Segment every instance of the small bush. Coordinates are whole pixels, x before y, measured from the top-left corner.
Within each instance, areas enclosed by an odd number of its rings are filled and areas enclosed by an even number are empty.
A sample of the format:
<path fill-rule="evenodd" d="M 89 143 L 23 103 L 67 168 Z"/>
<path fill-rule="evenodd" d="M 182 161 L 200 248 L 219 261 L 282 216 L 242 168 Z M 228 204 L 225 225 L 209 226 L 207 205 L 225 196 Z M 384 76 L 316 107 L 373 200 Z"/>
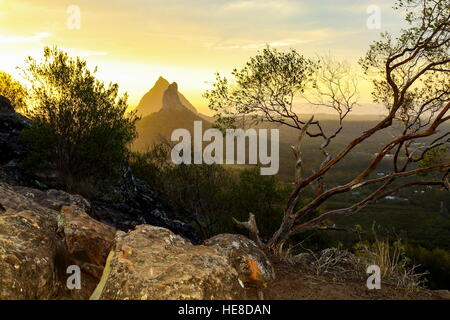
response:
<path fill-rule="evenodd" d="M 392 284 L 400 288 L 415 290 L 424 286 L 426 273 L 419 273 L 416 266 L 411 265 L 411 261 L 406 255 L 406 246 L 399 240 L 390 243 L 389 239 L 381 240 L 377 238 L 374 242 L 370 243 L 366 241 L 355 244 L 355 250 L 356 254 L 361 260 L 361 261 L 366 267 L 370 265 L 376 265 L 380 267 L 382 281 L 386 283 Z"/>
<path fill-rule="evenodd" d="M 364 268 L 361 264 L 361 260 L 352 253 L 346 250 L 335 248 L 328 248 L 315 253 L 309 250 L 289 258 L 290 261 L 301 265 L 318 276 L 321 275 L 331 275 L 335 277 L 353 279 L 357 278 L 362 280 L 366 276 Z"/>
<path fill-rule="evenodd" d="M 450 254 L 448 251 L 438 248 L 431 250 L 418 246 L 407 245 L 406 250 L 407 254 L 411 259 L 413 263 L 419 265 L 418 269 L 422 272 L 430 272 L 427 275 L 427 284 L 429 288 L 437 290 L 444 289 L 450 289 Z"/>
<path fill-rule="evenodd" d="M 197 165 L 174 165 L 170 160 L 171 146 L 165 143 L 155 145 L 149 152 L 131 155 L 131 166 L 135 175 L 149 183 L 152 187 L 166 194 L 176 208 L 189 214 L 193 223 L 205 239 L 220 233 L 233 233 L 240 232 L 232 221 L 232 217 L 242 221 L 248 217 L 249 212 L 254 213 L 259 224 L 262 238 L 266 237 L 273 233 L 281 218 L 282 208 L 282 202 L 286 191 L 273 177 L 261 176 L 258 168 L 230 168 L 226 166 L 201 164 Z"/>
<path fill-rule="evenodd" d="M 59 49 L 45 47 L 43 61 L 38 61 L 30 57 L 26 62 L 24 72 L 31 84 L 30 94 L 33 104 L 26 114 L 33 120 L 33 126 L 23 132 L 23 140 L 31 146 L 32 151 L 22 166 L 35 171 L 50 170 L 56 172 L 57 184 L 69 191 L 74 191 L 79 188 L 86 190 L 86 181 L 101 181 L 113 179 L 117 176 L 120 165 L 128 156 L 127 146 L 136 136 L 135 123 L 137 119 L 134 114 L 126 115 L 127 95 L 119 96 L 117 83 L 106 85 L 95 78 L 94 73 L 87 68 L 86 61 L 79 58 L 72 58 Z"/>
<path fill-rule="evenodd" d="M 12 105 L 16 111 L 23 111 L 26 106 L 27 92 L 20 82 L 13 79 L 12 76 L 0 70 L 0 95 L 5 97 L 11 101 Z"/>

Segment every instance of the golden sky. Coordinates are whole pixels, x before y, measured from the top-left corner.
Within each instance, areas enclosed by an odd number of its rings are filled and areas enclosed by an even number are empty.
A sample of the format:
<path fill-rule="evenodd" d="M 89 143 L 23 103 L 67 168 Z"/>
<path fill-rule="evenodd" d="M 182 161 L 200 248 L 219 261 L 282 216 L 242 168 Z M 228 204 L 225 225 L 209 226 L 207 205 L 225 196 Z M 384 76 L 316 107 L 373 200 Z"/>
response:
<path fill-rule="evenodd" d="M 99 66 L 98 76 L 103 80 L 117 82 L 122 90 L 130 94 L 130 105 L 136 105 L 142 96 L 160 76 L 178 83 L 180 89 L 200 111 L 205 112 L 207 108 L 202 93 L 209 87 L 215 72 L 227 73 L 235 67 L 239 67 L 251 56 L 268 44 L 281 50 L 295 48 L 305 55 L 313 57 L 317 54 L 329 54 L 356 64 L 357 59 L 363 55 L 372 41 L 383 31 L 398 30 L 403 19 L 390 8 L 392 0 L 326 0 L 320 1 L 298 0 L 96 0 L 0 0 L 0 70 L 11 73 L 20 80 L 17 66 L 22 66 L 26 56 L 38 57 L 42 55 L 42 48 L 47 45 L 56 45 L 74 55 L 83 56 L 91 66 Z M 381 29 L 370 30 L 366 25 L 369 14 L 366 8 L 374 3 L 381 8 Z M 70 29 L 71 8 L 74 4 L 80 11 L 80 29 Z M 370 102 L 370 89 L 367 83 L 361 82 L 361 99 L 365 102 Z"/>

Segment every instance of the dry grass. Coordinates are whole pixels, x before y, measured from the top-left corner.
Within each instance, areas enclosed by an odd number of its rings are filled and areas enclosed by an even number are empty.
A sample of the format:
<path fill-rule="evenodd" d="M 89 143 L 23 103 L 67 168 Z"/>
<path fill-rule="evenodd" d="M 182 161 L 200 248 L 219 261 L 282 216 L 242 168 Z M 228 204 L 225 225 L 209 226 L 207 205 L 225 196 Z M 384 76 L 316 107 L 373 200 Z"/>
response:
<path fill-rule="evenodd" d="M 355 255 L 348 251 L 335 248 L 329 248 L 316 253 L 311 251 L 301 253 L 291 258 L 293 260 L 300 265 L 310 271 L 316 276 L 329 275 L 336 277 L 347 279 L 361 279 L 363 275 L 362 269 L 360 266 L 360 260 Z"/>
<path fill-rule="evenodd" d="M 375 236 L 375 241 L 371 242 L 363 241 L 359 242 L 354 248 L 354 253 L 336 248 L 329 248 L 318 252 L 314 252 L 306 248 L 302 247 L 302 253 L 294 255 L 295 247 L 280 247 L 274 254 L 277 260 L 290 265 L 301 265 L 304 269 L 308 270 L 316 276 L 330 275 L 340 279 L 357 280 L 363 280 L 368 278 L 366 271 L 368 266 L 373 265 L 380 266 L 382 283 L 388 284 L 403 289 L 414 291 L 418 289 L 423 288 L 426 281 L 425 277 L 426 273 L 420 273 L 416 272 L 417 266 L 411 266 L 410 260 L 406 257 L 404 246 L 400 240 L 391 243 L 389 239 L 381 240 Z"/>
<path fill-rule="evenodd" d="M 381 240 L 377 238 L 373 243 L 361 242 L 355 246 L 356 254 L 364 265 L 376 265 L 380 267 L 382 275 L 381 274 L 383 282 L 395 285 L 397 287 L 411 290 L 415 290 L 424 286 L 425 282 L 425 273 L 416 273 L 416 268 L 419 266 L 410 266 L 410 260 L 406 257 L 404 246 L 400 240 L 391 243 L 389 239 Z"/>

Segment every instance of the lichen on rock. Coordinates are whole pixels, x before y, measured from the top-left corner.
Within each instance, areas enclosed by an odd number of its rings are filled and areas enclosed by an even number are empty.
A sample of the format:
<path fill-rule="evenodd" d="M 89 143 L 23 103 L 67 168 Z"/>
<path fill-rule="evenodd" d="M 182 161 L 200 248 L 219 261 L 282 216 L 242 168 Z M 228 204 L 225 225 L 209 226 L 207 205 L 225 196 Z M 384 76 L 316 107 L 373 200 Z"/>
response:
<path fill-rule="evenodd" d="M 127 233 L 117 233 L 115 241 L 115 253 L 110 265 L 109 275 L 99 299 L 130 299 L 134 300 L 147 299 L 177 300 L 192 299 L 231 299 L 241 297 L 244 290 L 239 286 L 237 272 L 229 263 L 228 258 L 214 248 L 201 245 L 196 247 L 188 241 L 164 228 L 147 225 L 140 225 L 134 230 Z"/>
<path fill-rule="evenodd" d="M 230 263 L 236 270 L 238 274 L 239 280 L 242 286 L 247 289 L 254 288 L 257 290 L 258 295 L 262 298 L 262 289 L 266 288 L 275 278 L 275 274 L 274 269 L 267 256 L 256 244 L 256 243 L 244 236 L 237 234 L 221 234 L 205 241 L 205 245 L 214 247 L 224 255 L 228 257 Z"/>

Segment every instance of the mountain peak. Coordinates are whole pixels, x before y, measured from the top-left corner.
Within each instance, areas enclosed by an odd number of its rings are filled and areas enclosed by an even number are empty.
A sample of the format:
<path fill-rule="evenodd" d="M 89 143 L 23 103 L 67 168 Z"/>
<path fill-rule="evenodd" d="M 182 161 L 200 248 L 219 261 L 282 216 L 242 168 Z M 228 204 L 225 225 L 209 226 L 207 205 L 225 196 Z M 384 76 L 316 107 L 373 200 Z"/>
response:
<path fill-rule="evenodd" d="M 167 88 L 169 86 L 169 82 L 163 77 L 161 75 L 155 83 L 154 88 L 157 87 L 162 87 Z"/>
<path fill-rule="evenodd" d="M 137 110 L 139 116 L 144 117 L 152 113 L 157 112 L 162 109 L 163 105 L 163 100 L 165 92 L 168 90 L 175 95 L 178 95 L 179 100 L 181 105 L 193 112 L 197 113 L 195 108 L 178 90 L 178 86 L 175 82 L 171 84 L 167 81 L 164 77 L 160 76 L 155 83 L 151 89 L 142 97 L 136 110 Z M 177 107 L 179 107 L 178 102 L 175 102 Z M 171 101 L 175 101 L 175 99 L 168 99 Z"/>
<path fill-rule="evenodd" d="M 162 109 L 167 110 L 182 110 L 187 108 L 182 104 L 182 103 L 179 96 L 178 90 L 178 86 L 176 82 L 172 82 L 174 83 L 170 84 L 166 91 L 164 92 Z"/>
<path fill-rule="evenodd" d="M 174 82 L 168 86 L 167 90 L 169 90 L 173 92 L 178 92 L 178 84 L 175 82 Z"/>

